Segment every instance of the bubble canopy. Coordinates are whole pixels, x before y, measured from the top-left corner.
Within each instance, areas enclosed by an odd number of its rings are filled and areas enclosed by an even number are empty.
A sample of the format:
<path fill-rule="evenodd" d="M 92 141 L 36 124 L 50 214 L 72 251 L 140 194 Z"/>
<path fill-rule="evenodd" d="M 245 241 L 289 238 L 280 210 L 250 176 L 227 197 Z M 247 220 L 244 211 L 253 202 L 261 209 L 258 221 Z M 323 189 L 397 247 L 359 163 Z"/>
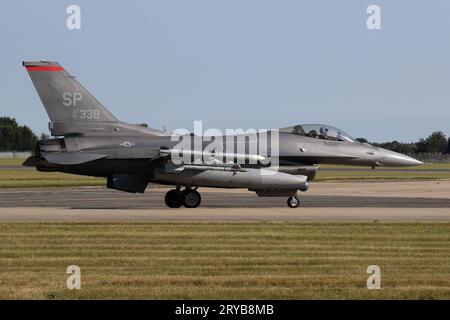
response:
<path fill-rule="evenodd" d="M 303 124 L 282 128 L 278 130 L 281 132 L 300 135 L 308 137 L 326 140 L 338 141 L 349 142 L 355 142 L 355 139 L 343 131 L 339 129 L 328 125 L 322 124 Z"/>

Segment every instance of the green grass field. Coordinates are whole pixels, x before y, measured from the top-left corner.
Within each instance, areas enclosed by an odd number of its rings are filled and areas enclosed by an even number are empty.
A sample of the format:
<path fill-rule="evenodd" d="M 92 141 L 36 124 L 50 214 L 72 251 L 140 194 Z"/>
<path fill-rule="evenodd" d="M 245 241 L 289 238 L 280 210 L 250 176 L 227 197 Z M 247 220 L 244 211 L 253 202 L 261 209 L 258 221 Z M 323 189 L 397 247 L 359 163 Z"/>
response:
<path fill-rule="evenodd" d="M 431 164 L 426 164 L 418 166 L 406 167 L 403 169 L 412 170 L 431 170 L 435 169 L 446 170 L 450 170 L 450 163 L 429 163 Z M 329 169 L 338 168 L 346 168 L 351 169 L 358 168 L 353 166 L 339 165 L 320 165 L 320 168 L 325 168 Z M 366 167 L 361 167 L 366 169 L 368 168 Z"/>
<path fill-rule="evenodd" d="M 385 180 L 389 181 L 394 180 L 439 180 L 450 179 L 450 172 L 402 172 L 398 171 L 394 172 L 385 172 L 376 170 L 366 171 L 332 171 L 334 172 L 326 171 L 320 171 L 320 168 L 314 182 L 327 181 L 353 181 L 364 180 L 368 181 L 372 180 L 376 180 L 380 181 Z"/>
<path fill-rule="evenodd" d="M 106 180 L 101 178 L 81 176 L 56 172 L 39 172 L 32 168 L 30 169 L 24 169 L 16 170 L 12 169 L 4 170 L 0 169 L 0 188 L 21 188 L 44 187 L 59 187 L 82 186 L 95 186 L 106 185 Z"/>
<path fill-rule="evenodd" d="M 22 167 L 23 159 L 0 159 L 0 188 L 17 188 L 40 187 L 59 187 L 82 186 L 98 186 L 107 184 L 104 178 L 100 178 L 86 177 L 55 172 L 37 172 L 34 168 Z M 362 168 L 363 171 L 319 171 L 315 181 L 358 180 L 427 180 L 450 179 L 450 172 L 403 172 L 399 171 L 393 172 L 385 172 L 378 170 L 367 171 L 366 168 Z M 450 170 L 450 162 L 443 164 L 433 164 L 416 167 L 408 168 L 408 171 L 412 169 L 416 170 L 441 169 L 446 169 Z M 353 168 L 355 167 L 335 166 L 325 165 L 321 168 Z"/>
<path fill-rule="evenodd" d="M 361 171 L 356 170 L 358 167 L 336 165 L 320 165 L 320 168 L 325 169 L 339 169 L 339 171 L 323 171 L 319 170 L 317 175 L 315 181 L 360 180 L 435 180 L 450 179 L 450 172 L 433 172 L 432 170 L 450 170 L 450 163 L 435 163 L 433 164 L 429 164 L 418 166 L 402 168 L 393 168 L 397 171 L 388 172 L 375 169 L 373 170 L 367 171 L 368 167 L 360 167 Z M 342 171 L 342 169 L 350 169 L 353 171 Z M 425 171 L 430 170 L 429 172 L 413 172 L 416 171 Z"/>
<path fill-rule="evenodd" d="M 1 222 L 0 227 L 0 299 L 104 299 L 108 298 L 159 299 L 368 299 L 450 299 L 450 223 L 228 223 L 11 223 Z M 381 267 L 381 290 L 366 289 L 366 267 L 373 264 Z M 66 267 L 74 264 L 81 268 L 81 290 L 66 289 Z"/>
<path fill-rule="evenodd" d="M 0 159 L 0 188 L 21 188 L 44 187 L 59 187 L 82 186 L 96 186 L 105 185 L 106 183 L 105 179 L 92 177 L 88 177 L 62 173 L 56 172 L 40 172 L 31 167 L 23 167 L 22 163 L 26 160 L 21 158 L 6 158 Z"/>
<path fill-rule="evenodd" d="M 0 168 L 3 166 L 21 166 L 22 164 L 25 160 L 25 158 L 0 158 Z"/>

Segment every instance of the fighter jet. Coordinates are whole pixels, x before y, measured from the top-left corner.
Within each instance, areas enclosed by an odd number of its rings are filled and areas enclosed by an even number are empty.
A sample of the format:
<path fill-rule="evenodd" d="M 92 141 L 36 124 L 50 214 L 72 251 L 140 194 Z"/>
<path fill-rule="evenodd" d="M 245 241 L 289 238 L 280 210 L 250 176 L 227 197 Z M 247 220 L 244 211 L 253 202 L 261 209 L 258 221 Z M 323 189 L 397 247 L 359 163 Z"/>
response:
<path fill-rule="evenodd" d="M 151 128 L 120 121 L 112 114 L 71 75 L 58 62 L 37 61 L 22 63 L 27 70 L 50 119 L 49 128 L 53 138 L 38 141 L 34 155 L 25 161 L 23 165 L 36 167 L 40 171 L 55 171 L 88 176 L 105 177 L 108 188 L 134 193 L 144 193 L 149 183 L 175 186 L 165 196 L 165 204 L 171 208 L 196 208 L 202 203 L 198 187 L 233 188 L 245 188 L 262 197 L 287 197 L 287 205 L 293 209 L 300 205 L 298 191 L 307 191 L 309 184 L 314 178 L 320 164 L 334 164 L 376 167 L 381 166 L 415 166 L 423 163 L 408 156 L 359 142 L 338 128 L 322 124 L 304 124 L 273 130 L 259 131 L 250 139 L 243 134 L 225 135 L 219 145 L 223 147 L 220 151 L 208 149 L 208 144 L 203 137 L 190 134 L 176 135 Z M 190 143 L 180 148 L 180 138 Z M 262 142 L 267 146 L 263 153 L 260 147 Z"/>

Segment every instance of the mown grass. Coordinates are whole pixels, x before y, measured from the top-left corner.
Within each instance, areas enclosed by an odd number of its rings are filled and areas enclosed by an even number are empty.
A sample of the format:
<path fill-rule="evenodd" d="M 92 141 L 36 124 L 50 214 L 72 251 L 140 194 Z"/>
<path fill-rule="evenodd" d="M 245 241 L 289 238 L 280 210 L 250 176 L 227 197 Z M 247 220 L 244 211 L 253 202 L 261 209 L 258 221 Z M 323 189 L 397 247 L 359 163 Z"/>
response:
<path fill-rule="evenodd" d="M 433 164 L 429 164 L 417 166 L 400 168 L 390 168 L 396 171 L 369 170 L 365 167 L 346 166 L 340 165 L 320 165 L 315 181 L 329 181 L 374 180 L 435 180 L 450 179 L 450 172 L 433 172 L 432 170 L 450 170 L 450 163 L 435 163 Z M 334 169 L 339 169 L 339 171 L 326 171 L 320 170 L 320 168 L 333 170 Z M 425 172 L 411 172 L 414 171 L 425 171 L 430 169 L 432 171 Z M 357 169 L 361 167 L 361 172 Z M 349 171 L 345 171 L 345 169 L 350 169 Z M 386 169 L 390 167 L 382 167 Z"/>
<path fill-rule="evenodd" d="M 106 183 L 105 179 L 68 174 L 56 172 L 39 172 L 32 168 L 31 169 L 11 170 L 12 169 L 4 170 L 0 169 L 0 188 L 20 188 L 43 187 L 58 187 L 81 186 L 94 186 L 105 185 Z"/>
<path fill-rule="evenodd" d="M 25 158 L 0 158 L 0 167 L 3 166 L 21 166 L 22 164 L 25 160 Z"/>
<path fill-rule="evenodd" d="M 237 223 L 38 223 L 2 222 L 0 226 L 0 298 L 21 299 L 104 299 L 108 298 L 157 299 L 380 299 L 450 299 L 450 223 Z M 374 264 L 381 267 L 381 290 L 366 289 L 366 267 Z M 81 290 L 66 289 L 66 267 L 74 264 L 81 268 Z"/>
<path fill-rule="evenodd" d="M 391 172 L 373 170 L 371 171 L 322 171 L 319 169 L 315 179 L 316 182 L 325 181 L 340 181 L 363 180 L 435 180 L 450 179 L 450 172 L 403 172 L 399 171 Z"/>
<path fill-rule="evenodd" d="M 450 170 L 450 163 L 429 163 L 431 164 L 427 164 L 416 166 L 398 168 L 396 169 L 403 170 L 401 169 L 408 170 L 426 170 L 435 169 L 446 170 Z M 331 169 L 335 168 L 340 169 L 354 169 L 359 167 L 344 165 L 328 165 L 324 164 L 326 165 L 320 165 L 320 168 L 324 168 Z M 395 169 L 395 167 L 381 167 L 384 168 L 388 168 Z M 360 168 L 368 169 L 368 167 L 362 167 Z"/>

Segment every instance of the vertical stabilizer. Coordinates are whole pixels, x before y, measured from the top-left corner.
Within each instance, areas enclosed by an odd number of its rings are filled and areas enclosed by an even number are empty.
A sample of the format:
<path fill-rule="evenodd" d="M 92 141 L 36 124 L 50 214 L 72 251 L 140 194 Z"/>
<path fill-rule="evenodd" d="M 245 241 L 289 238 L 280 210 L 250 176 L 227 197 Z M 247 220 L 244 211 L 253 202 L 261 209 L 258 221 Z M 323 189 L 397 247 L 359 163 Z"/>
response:
<path fill-rule="evenodd" d="M 102 104 L 83 87 L 61 66 L 57 62 L 39 61 L 37 62 L 23 62 L 23 65 L 27 70 L 43 104 L 51 121 L 54 122 L 92 122 L 97 123 L 114 122 L 118 121 Z"/>

